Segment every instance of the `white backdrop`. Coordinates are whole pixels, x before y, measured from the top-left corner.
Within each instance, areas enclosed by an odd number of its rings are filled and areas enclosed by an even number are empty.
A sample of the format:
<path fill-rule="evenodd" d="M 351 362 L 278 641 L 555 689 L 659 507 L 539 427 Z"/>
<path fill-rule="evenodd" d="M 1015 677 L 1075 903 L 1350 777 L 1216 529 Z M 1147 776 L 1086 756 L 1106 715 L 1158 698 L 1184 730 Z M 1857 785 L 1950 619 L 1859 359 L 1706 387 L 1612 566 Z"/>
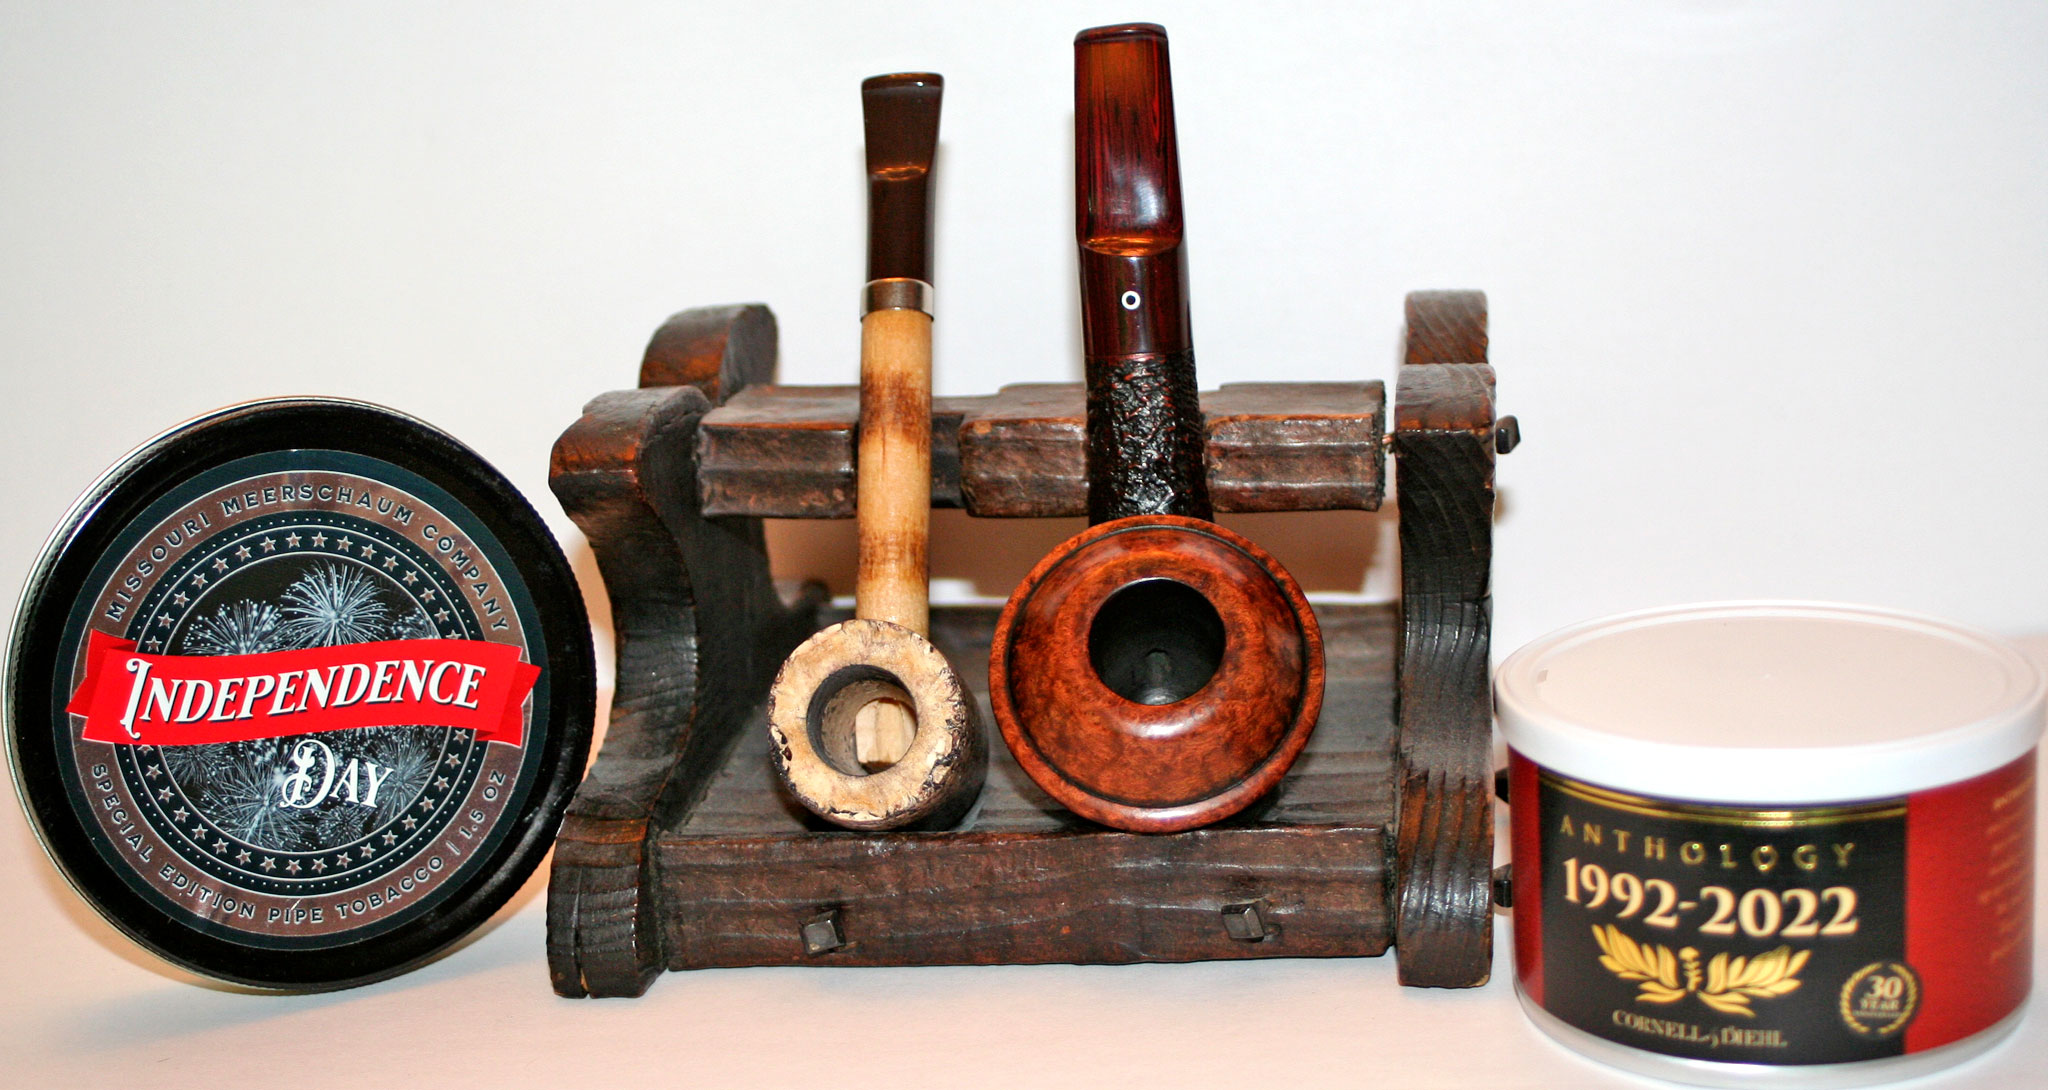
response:
<path fill-rule="evenodd" d="M 266 395 L 321 392 L 388 403 L 440 424 L 505 469 L 549 519 L 595 593 L 588 552 L 545 489 L 548 447 L 592 394 L 631 383 L 646 336 L 683 306 L 761 300 L 781 316 L 785 381 L 853 382 L 864 211 L 858 80 L 873 73 L 930 68 L 948 77 L 940 168 L 938 386 L 946 394 L 1079 376 L 1071 206 L 1071 35 L 1089 25 L 1145 17 L 1172 32 L 1202 380 L 1392 378 L 1403 293 L 1452 286 L 1488 291 L 1503 409 L 1522 418 L 1527 444 L 1502 462 L 1495 579 L 1499 651 L 1587 615 L 1675 601 L 1761 595 L 1855 600 L 1926 611 L 2008 632 L 2048 632 L 2048 509 L 2048 5 L 1686 2 L 1027 5 L 708 3 L 0 3 L 0 541 L 0 596 L 13 597 L 43 536 L 99 470 L 157 430 L 221 404 Z M 0 796 L 0 931 L 10 936 L 0 1047 L 31 1080 L 145 1082 L 196 1069 L 238 1084 L 331 1086 L 376 1069 L 439 1085 L 805 1084 L 877 1067 L 901 1085 L 1174 1085 L 1633 1086 L 1549 1047 L 1515 1010 L 1503 944 L 1492 987 L 1453 994 L 1396 988 L 1392 958 L 1107 968 L 752 970 L 672 974 L 635 1002 L 561 1002 L 541 984 L 542 874 L 471 947 L 407 977 L 343 994 L 271 1000 L 184 986 L 112 935 L 39 861 L 19 809 Z M 1387 518 L 1331 513 L 1234 520 L 1322 593 L 1388 594 Z M 997 597 L 1072 526 L 941 519 L 933 556 L 943 595 Z M 783 575 L 824 574 L 850 590 L 851 534 L 837 524 L 772 528 Z M 2048 1018 L 2039 1002 L 2014 1042 L 1942 1086 L 2038 1085 Z M 918 1027 L 920 1049 L 899 1054 L 876 1027 Z"/>
<path fill-rule="evenodd" d="M 526 490 L 591 576 L 586 552 L 544 487 L 548 446 L 591 394 L 629 384 L 645 337 L 682 306 L 764 300 L 781 316 L 785 381 L 853 381 L 864 211 L 857 81 L 875 72 L 932 68 L 948 77 L 940 168 L 938 388 L 983 393 L 1005 382 L 1079 377 L 1071 207 L 1071 35 L 1083 26 L 1138 17 L 1171 31 L 1203 385 L 1250 379 L 1391 378 L 1404 292 L 1472 286 L 1490 293 L 1502 408 L 1524 421 L 1527 444 L 1502 464 L 1495 587 L 1500 650 L 1589 614 L 1690 599 L 1761 595 L 1856 600 L 1927 611 L 2009 632 L 2048 629 L 2042 491 L 2048 452 L 2048 8 L 2023 4 L 1521 3 L 952 6 L 896 0 L 887 4 L 0 4 L 0 401 L 8 475 L 0 531 L 0 580 L 18 589 L 40 539 L 98 470 L 156 430 L 216 405 L 261 395 L 318 392 L 382 401 L 433 421 L 479 449 Z M 1391 585 L 1381 519 L 1328 515 L 1244 520 L 1318 591 L 1384 593 Z M 942 594 L 998 596 L 1066 529 L 941 519 L 936 561 Z M 839 526 L 777 529 L 782 573 L 844 576 L 852 539 Z"/>

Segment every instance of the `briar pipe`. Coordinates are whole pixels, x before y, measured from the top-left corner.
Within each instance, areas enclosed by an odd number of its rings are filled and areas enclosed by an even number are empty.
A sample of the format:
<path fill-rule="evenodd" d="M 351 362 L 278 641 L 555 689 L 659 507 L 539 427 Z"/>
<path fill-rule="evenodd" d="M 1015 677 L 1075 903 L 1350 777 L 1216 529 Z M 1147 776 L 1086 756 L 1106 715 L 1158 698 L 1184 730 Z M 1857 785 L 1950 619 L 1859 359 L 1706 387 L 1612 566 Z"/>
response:
<path fill-rule="evenodd" d="M 974 701 L 945 657 L 928 639 L 928 534 L 930 489 L 932 309 L 930 184 L 943 82 L 936 74 L 913 73 L 872 77 L 862 84 L 870 199 L 868 277 L 862 296 L 861 385 L 856 487 L 858 557 L 855 618 L 823 629 L 794 650 L 772 684 L 767 707 L 773 764 L 797 802 L 841 827 L 870 830 L 949 827 L 971 809 L 985 778 L 989 748 Z"/>
<path fill-rule="evenodd" d="M 1170 832 L 1208 824 L 1240 811 L 1276 785 L 1303 748 L 1320 712 L 1324 675 L 1320 631 L 1299 586 L 1277 561 L 1253 543 L 1213 523 L 1204 465 L 1206 433 L 1198 399 L 1190 325 L 1174 120 L 1165 32 L 1152 24 L 1089 29 L 1076 37 L 1076 198 L 1087 394 L 1086 441 L 1091 526 L 1045 556 L 1014 592 L 997 622 L 990 659 L 991 704 L 1006 742 L 1022 769 L 1051 796 L 1081 816 L 1131 832 Z"/>

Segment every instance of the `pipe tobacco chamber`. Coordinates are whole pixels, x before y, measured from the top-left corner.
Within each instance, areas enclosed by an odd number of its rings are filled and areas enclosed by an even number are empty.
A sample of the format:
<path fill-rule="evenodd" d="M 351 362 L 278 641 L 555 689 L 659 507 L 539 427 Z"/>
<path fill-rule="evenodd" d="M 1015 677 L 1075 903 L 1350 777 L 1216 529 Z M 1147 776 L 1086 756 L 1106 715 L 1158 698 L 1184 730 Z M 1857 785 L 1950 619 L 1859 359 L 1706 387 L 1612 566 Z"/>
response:
<path fill-rule="evenodd" d="M 806 808 L 835 824 L 858 829 L 942 828 L 957 822 L 977 799 L 987 770 L 988 746 L 975 702 L 943 654 L 927 639 L 931 408 L 930 174 L 936 147 L 942 80 L 937 75 L 916 73 L 872 77 L 862 85 L 870 193 L 868 278 L 862 303 L 862 373 L 856 486 L 858 557 L 855 618 L 823 629 L 792 651 L 771 687 L 767 706 L 773 763 L 793 796 Z"/>
<path fill-rule="evenodd" d="M 1169 832 L 1208 824 L 1240 811 L 1276 785 L 1305 745 L 1320 710 L 1325 671 L 1319 627 L 1298 585 L 1276 560 L 1250 541 L 1213 523 L 1204 463 L 1206 433 L 1198 399 L 1190 327 L 1174 123 L 1165 32 L 1140 24 L 1084 30 L 1076 39 L 1077 216 L 1087 391 L 1086 438 L 1091 528 L 1061 544 L 1037 565 L 1013 594 L 997 622 L 990 659 L 991 704 L 1006 741 L 1025 773 L 1058 801 L 1083 817 L 1133 832 Z"/>

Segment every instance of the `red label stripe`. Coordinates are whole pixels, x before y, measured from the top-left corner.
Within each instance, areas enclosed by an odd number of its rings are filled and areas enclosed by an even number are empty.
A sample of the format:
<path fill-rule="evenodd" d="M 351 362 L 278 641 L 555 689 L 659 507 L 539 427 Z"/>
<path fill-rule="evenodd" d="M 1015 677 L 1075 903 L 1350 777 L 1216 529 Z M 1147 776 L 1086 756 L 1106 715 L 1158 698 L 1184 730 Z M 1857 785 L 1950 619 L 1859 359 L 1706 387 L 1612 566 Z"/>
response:
<path fill-rule="evenodd" d="M 523 705 L 540 673 L 540 667 L 520 660 L 517 647 L 483 641 L 434 639 L 385 641 L 247 655 L 201 656 L 140 654 L 134 642 L 93 631 L 88 638 L 87 671 L 66 710 L 85 719 L 82 737 L 91 742 L 169 746 L 229 742 L 379 726 L 432 725 L 474 730 L 481 739 L 519 746 L 523 740 Z"/>

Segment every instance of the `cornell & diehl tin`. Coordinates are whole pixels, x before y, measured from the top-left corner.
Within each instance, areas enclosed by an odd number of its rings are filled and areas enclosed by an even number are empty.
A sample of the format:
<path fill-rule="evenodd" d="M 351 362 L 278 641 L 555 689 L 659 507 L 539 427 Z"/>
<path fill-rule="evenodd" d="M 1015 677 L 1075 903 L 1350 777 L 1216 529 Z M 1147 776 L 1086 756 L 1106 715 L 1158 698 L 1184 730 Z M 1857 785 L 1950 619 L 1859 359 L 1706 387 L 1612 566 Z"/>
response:
<path fill-rule="evenodd" d="M 2044 724 L 2042 673 L 2007 642 L 1933 619 L 1860 607 L 1762 602 L 1680 607 L 1626 615 L 1562 630 L 1515 652 L 1496 674 L 1496 710 L 1510 749 L 1516 975 L 1523 1006 L 1542 1029 L 1578 1052 L 1637 1072 L 1704 1085 L 1846 1086 L 1920 1075 L 1985 1050 L 2016 1025 L 2031 982 L 2035 751 Z"/>
<path fill-rule="evenodd" d="M 593 711 L 593 663 L 587 622 L 571 571 L 540 519 L 502 476 L 446 434 L 389 409 L 333 399 L 288 399 L 229 407 L 170 431 L 133 452 L 80 499 L 44 549 L 17 613 L 8 662 L 6 724 L 15 782 L 42 843 L 71 885 L 119 930 L 162 957 L 201 974 L 266 989 L 307 990 L 349 986 L 392 975 L 431 957 L 486 920 L 540 862 L 585 764 Z"/>

